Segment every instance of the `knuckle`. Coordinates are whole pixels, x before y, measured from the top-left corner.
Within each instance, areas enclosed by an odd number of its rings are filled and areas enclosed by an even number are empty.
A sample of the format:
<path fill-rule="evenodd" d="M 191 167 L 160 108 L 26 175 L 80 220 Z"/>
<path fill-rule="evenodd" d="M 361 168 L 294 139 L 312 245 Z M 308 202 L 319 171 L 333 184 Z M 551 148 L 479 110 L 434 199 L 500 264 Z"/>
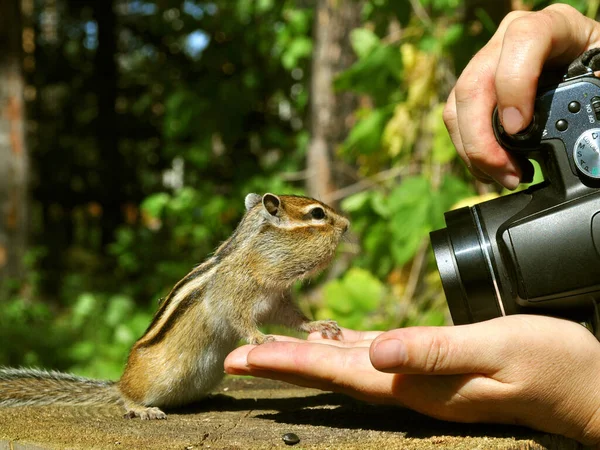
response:
<path fill-rule="evenodd" d="M 442 118 L 447 128 L 450 129 L 454 127 L 457 121 L 457 117 L 456 110 L 455 106 L 453 102 L 447 102 L 443 110 L 442 114 Z"/>
<path fill-rule="evenodd" d="M 509 83 L 513 91 L 515 86 L 520 86 L 525 85 L 531 81 L 531 79 L 535 79 L 536 74 L 525 72 L 523 71 L 520 65 L 515 64 L 514 67 L 508 67 L 504 70 L 498 73 L 495 80 L 496 89 L 504 83 Z"/>
<path fill-rule="evenodd" d="M 465 70 L 462 75 L 457 82 L 455 87 L 456 99 L 456 107 L 458 108 L 466 104 L 466 105 L 470 104 L 473 100 L 477 98 L 479 89 L 478 88 L 478 84 L 477 82 L 479 77 L 472 71 Z"/>
<path fill-rule="evenodd" d="M 563 23 L 574 15 L 582 16 L 574 7 L 564 4 L 553 4 L 542 10 L 517 17 L 508 25 L 506 35 L 513 39 L 520 44 L 526 44 L 528 40 L 534 42 L 539 39 L 541 35 L 551 35 L 557 29 L 559 24 Z M 536 38 L 532 40 L 532 37 Z"/>
<path fill-rule="evenodd" d="M 423 368 L 426 373 L 434 373 L 444 368 L 446 364 L 449 348 L 449 342 L 445 335 L 441 333 L 435 333 L 429 344 Z"/>
<path fill-rule="evenodd" d="M 501 25 L 508 25 L 518 19 L 531 14 L 530 12 L 519 10 L 513 10 L 507 14 L 503 20 L 502 19 Z"/>
<path fill-rule="evenodd" d="M 552 25 L 553 19 L 552 14 L 542 11 L 517 18 L 508 25 L 505 36 L 505 39 L 509 39 L 516 43 L 517 45 L 526 44 L 532 40 L 532 37 L 537 36 L 549 29 Z"/>
<path fill-rule="evenodd" d="M 498 157 L 494 155 L 494 152 L 484 151 L 475 148 L 474 146 L 466 145 L 465 148 L 465 152 L 468 157 L 471 164 L 476 167 L 480 168 L 484 167 L 490 169 L 499 169 L 503 167 L 505 163 L 504 159 Z"/>
<path fill-rule="evenodd" d="M 482 92 L 486 91 L 493 82 L 495 70 L 490 64 L 487 58 L 482 57 L 473 60 L 465 69 L 457 81 L 455 88 L 456 107 L 467 105 L 478 99 Z"/>
<path fill-rule="evenodd" d="M 464 143 L 465 152 L 471 164 L 487 173 L 489 171 L 496 171 L 505 167 L 507 163 L 507 157 L 505 151 L 500 148 L 496 142 L 490 144 L 495 146 L 491 149 L 489 145 L 476 145 L 475 143 L 468 142 Z"/>
<path fill-rule="evenodd" d="M 547 12 L 558 13 L 562 15 L 581 15 L 577 9 L 570 5 L 562 3 L 556 3 L 551 5 L 550 5 L 545 8 L 539 12 Z"/>

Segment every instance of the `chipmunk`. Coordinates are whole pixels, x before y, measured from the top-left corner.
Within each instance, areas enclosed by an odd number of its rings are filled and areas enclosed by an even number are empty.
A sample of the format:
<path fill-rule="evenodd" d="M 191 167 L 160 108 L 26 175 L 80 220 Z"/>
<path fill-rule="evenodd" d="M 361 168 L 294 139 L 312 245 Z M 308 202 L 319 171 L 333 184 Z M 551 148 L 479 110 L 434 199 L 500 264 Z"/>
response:
<path fill-rule="evenodd" d="M 291 300 L 291 285 L 325 268 L 332 259 L 339 241 L 349 226 L 349 221 L 326 205 L 314 199 L 299 196 L 266 194 L 262 196 L 251 193 L 245 197 L 246 213 L 230 238 L 220 245 L 212 256 L 195 268 L 176 284 L 161 304 L 144 334 L 132 347 L 123 375 L 118 382 L 94 380 L 58 372 L 33 369 L 0 368 L 0 406 L 16 406 L 58 404 L 74 405 L 118 403 L 126 407 L 126 418 L 163 419 L 167 416 L 160 408 L 180 406 L 194 402 L 208 395 L 224 376 L 224 360 L 242 338 L 251 344 L 261 344 L 275 339 L 260 332 L 259 324 L 277 323 L 306 332 L 319 332 L 326 338 L 339 338 L 342 333 L 334 320 L 310 321 Z"/>

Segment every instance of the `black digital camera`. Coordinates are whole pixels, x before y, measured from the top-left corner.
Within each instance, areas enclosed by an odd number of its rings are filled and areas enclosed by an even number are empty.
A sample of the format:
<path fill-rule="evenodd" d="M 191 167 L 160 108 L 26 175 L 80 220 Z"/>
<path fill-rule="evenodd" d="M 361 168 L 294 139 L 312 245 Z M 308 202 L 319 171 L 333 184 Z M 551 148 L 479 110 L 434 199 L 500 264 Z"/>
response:
<path fill-rule="evenodd" d="M 492 120 L 495 134 L 501 145 L 517 157 L 537 160 L 542 170 L 544 181 L 520 192 L 445 213 L 446 228 L 431 232 L 430 237 L 442 282 L 454 324 L 472 323 L 510 314 L 529 313 L 557 316 L 582 322 L 593 322 L 598 330 L 598 302 L 600 298 L 600 79 L 590 74 L 568 78 L 559 84 L 538 92 L 535 103 L 534 119 L 527 129 L 515 135 L 505 134 L 495 110 Z"/>

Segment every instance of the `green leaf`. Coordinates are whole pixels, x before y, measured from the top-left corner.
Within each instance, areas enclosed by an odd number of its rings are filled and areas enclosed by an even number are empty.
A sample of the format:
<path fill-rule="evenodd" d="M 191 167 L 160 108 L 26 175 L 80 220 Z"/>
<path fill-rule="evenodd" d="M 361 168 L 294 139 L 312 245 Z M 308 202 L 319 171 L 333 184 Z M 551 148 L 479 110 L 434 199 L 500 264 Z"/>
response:
<path fill-rule="evenodd" d="M 85 293 L 80 295 L 77 299 L 72 311 L 74 322 L 80 324 L 96 310 L 97 300 L 93 294 Z"/>
<path fill-rule="evenodd" d="M 446 317 L 444 311 L 432 309 L 423 313 L 422 317 L 419 321 L 419 325 L 424 326 L 442 326 L 446 324 Z"/>
<path fill-rule="evenodd" d="M 364 191 L 359 193 L 352 195 L 346 198 L 341 202 L 341 206 L 342 210 L 351 213 L 360 210 L 368 202 L 372 195 L 369 191 Z"/>
<path fill-rule="evenodd" d="M 402 179 L 401 183 L 391 192 L 388 199 L 388 203 L 393 211 L 396 212 L 401 209 L 405 209 L 407 206 L 411 208 L 413 205 L 417 205 L 424 196 L 428 196 L 430 194 L 431 190 L 430 182 L 423 176 L 410 176 Z M 410 215 L 410 210 L 403 211 L 409 215 Z"/>
<path fill-rule="evenodd" d="M 443 121 L 442 114 L 444 105 L 441 105 L 432 111 L 430 117 L 433 122 L 432 130 L 434 135 L 432 145 L 432 160 L 440 164 L 445 164 L 450 162 L 457 158 L 458 156 L 453 143 Z"/>
<path fill-rule="evenodd" d="M 464 26 L 461 24 L 451 24 L 445 32 L 442 40 L 444 47 L 449 47 L 455 44 L 459 41 L 463 34 L 464 30 Z"/>
<path fill-rule="evenodd" d="M 135 340 L 137 335 L 133 333 L 133 331 L 127 326 L 123 324 L 118 324 L 115 329 L 113 337 L 115 343 L 127 345 L 131 345 Z"/>
<path fill-rule="evenodd" d="M 163 192 L 150 195 L 144 200 L 141 205 L 141 209 L 151 216 L 157 218 L 161 216 L 165 208 L 169 202 L 171 198 L 169 194 Z"/>
<path fill-rule="evenodd" d="M 401 82 L 402 70 L 402 57 L 398 47 L 390 45 L 378 45 L 370 52 L 353 64 L 350 68 L 338 75 L 334 82 L 335 89 L 341 91 L 351 91 L 365 94 L 372 95 L 378 105 L 388 104 L 390 99 L 390 93 L 396 92 Z"/>
<path fill-rule="evenodd" d="M 374 310 L 379 304 L 383 294 L 384 288 L 381 282 L 369 272 L 360 268 L 352 268 L 345 275 L 343 281 L 345 287 L 348 292 L 348 296 L 352 301 L 356 310 L 360 310 L 367 312 Z"/>
<path fill-rule="evenodd" d="M 476 195 L 475 191 L 471 184 L 467 184 L 464 180 L 448 173 L 443 179 L 439 190 L 441 206 L 444 210 L 448 210 L 460 200 Z"/>
<path fill-rule="evenodd" d="M 384 218 L 388 218 L 391 214 L 391 210 L 388 202 L 386 197 L 380 191 L 375 191 L 371 196 L 371 205 L 374 211 L 380 216 Z"/>
<path fill-rule="evenodd" d="M 81 361 L 85 361 L 94 356 L 96 349 L 94 343 L 90 341 L 81 341 L 74 344 L 73 345 L 70 350 L 70 355 L 73 359 Z"/>
<path fill-rule="evenodd" d="M 380 42 L 378 36 L 372 31 L 368 29 L 364 28 L 355 28 L 350 34 L 350 38 L 352 46 L 356 54 L 361 58 L 365 56 L 373 50 Z"/>
<path fill-rule="evenodd" d="M 374 257 L 378 254 L 381 247 L 385 248 L 391 236 L 388 231 L 388 227 L 387 223 L 383 222 L 376 222 L 373 226 L 369 228 L 365 236 L 363 236 L 363 245 L 366 252 Z"/>
<path fill-rule="evenodd" d="M 267 12 L 273 8 L 274 4 L 274 0 L 257 0 L 255 4 L 256 4 L 256 8 L 257 12 L 262 13 L 263 13 Z"/>
<path fill-rule="evenodd" d="M 485 9 L 481 7 L 477 7 L 479 8 L 475 8 L 475 14 L 486 30 L 490 35 L 496 31 L 497 25 Z"/>
<path fill-rule="evenodd" d="M 350 132 L 343 146 L 348 150 L 357 149 L 362 155 L 375 153 L 381 149 L 381 138 L 386 124 L 391 116 L 389 108 L 371 110 L 367 115 L 357 122 Z"/>
<path fill-rule="evenodd" d="M 309 34 L 310 29 L 312 21 L 312 11 L 309 9 L 288 9 L 285 14 L 286 20 L 289 25 L 290 29 L 296 34 L 302 34 L 306 35 Z"/>
<path fill-rule="evenodd" d="M 133 310 L 134 304 L 130 297 L 122 295 L 116 295 L 110 298 L 104 318 L 106 324 L 111 327 L 116 327 L 120 323 L 126 321 Z"/>
<path fill-rule="evenodd" d="M 290 70 L 297 66 L 300 60 L 304 58 L 308 58 L 312 53 L 312 40 L 305 36 L 300 36 L 293 39 L 285 51 L 282 56 L 282 64 L 286 69 Z"/>
<path fill-rule="evenodd" d="M 344 285 L 340 281 L 334 280 L 326 285 L 323 290 L 323 294 L 327 305 L 335 314 L 337 316 L 344 316 L 350 314 L 352 310 L 352 305 L 348 298 L 348 293 Z"/>
<path fill-rule="evenodd" d="M 183 187 L 177 191 L 172 199 L 168 205 L 171 212 L 178 213 L 190 210 L 197 202 L 197 192 L 194 188 L 190 187 Z"/>
<path fill-rule="evenodd" d="M 366 314 L 377 309 L 382 299 L 385 292 L 384 285 L 375 277 L 369 272 L 360 268 L 351 268 L 344 276 L 341 280 L 334 280 L 325 285 L 323 292 L 326 306 L 329 311 L 334 314 L 334 318 L 344 317 L 348 326 L 359 318 L 362 322 L 362 317 Z"/>

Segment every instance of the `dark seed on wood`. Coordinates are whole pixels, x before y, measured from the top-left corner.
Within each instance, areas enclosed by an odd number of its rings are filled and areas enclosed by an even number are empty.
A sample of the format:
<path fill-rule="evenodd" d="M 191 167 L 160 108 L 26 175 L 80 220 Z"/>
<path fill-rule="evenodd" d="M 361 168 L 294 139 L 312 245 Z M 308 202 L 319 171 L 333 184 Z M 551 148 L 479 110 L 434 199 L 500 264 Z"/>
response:
<path fill-rule="evenodd" d="M 282 439 L 286 445 L 294 445 L 300 442 L 300 439 L 296 434 L 292 433 L 287 433 L 282 436 Z"/>

